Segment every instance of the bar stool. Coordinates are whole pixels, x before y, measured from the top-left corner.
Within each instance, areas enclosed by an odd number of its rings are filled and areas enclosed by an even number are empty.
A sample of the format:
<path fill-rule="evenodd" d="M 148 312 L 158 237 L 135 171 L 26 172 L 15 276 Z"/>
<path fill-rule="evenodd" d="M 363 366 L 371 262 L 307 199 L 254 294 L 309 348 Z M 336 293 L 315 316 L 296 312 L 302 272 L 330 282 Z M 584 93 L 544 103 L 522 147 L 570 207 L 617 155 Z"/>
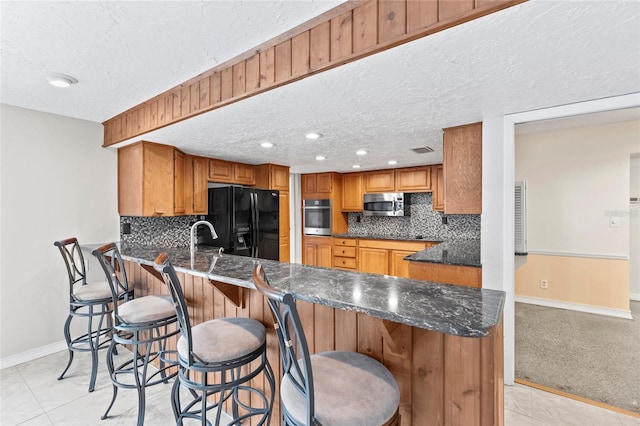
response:
<path fill-rule="evenodd" d="M 119 304 L 117 298 L 119 293 L 131 294 L 123 261 L 115 243 L 110 243 L 91 251 L 98 260 L 104 271 L 110 286 L 113 304 L 112 339 L 107 352 L 107 365 L 113 387 L 113 394 L 111 402 L 102 418 L 106 418 L 116 399 L 119 388 L 137 390 L 138 402 L 137 426 L 143 426 L 146 402 L 145 398 L 146 388 L 161 383 L 168 383 L 170 379 L 177 375 L 177 352 L 167 349 L 167 339 L 176 336 L 179 332 L 175 310 L 169 296 L 151 295 L 138 298 L 129 297 Z M 131 358 L 116 366 L 114 359 L 116 352 L 116 344 L 129 345 L 132 351 Z M 157 371 L 148 374 L 151 363 L 157 360 L 159 364 Z M 173 366 L 176 371 L 168 372 Z"/>
<path fill-rule="evenodd" d="M 74 352 L 91 352 L 92 365 L 88 391 L 92 392 L 95 386 L 98 364 L 98 351 L 107 348 L 110 341 L 111 324 L 110 319 L 112 295 L 109 285 L 106 281 L 93 283 L 86 283 L 86 268 L 80 246 L 76 237 L 53 242 L 61 253 L 67 269 L 69 282 L 69 314 L 64 325 L 64 334 L 69 354 L 68 362 L 64 370 L 57 379 L 62 380 L 72 363 L 74 356 Z M 72 320 L 76 318 L 87 318 L 87 333 L 77 337 L 71 337 L 70 327 Z M 97 320 L 97 326 L 94 330 L 94 320 Z"/>
<path fill-rule="evenodd" d="M 224 402 L 230 401 L 233 420 L 230 425 L 247 424 L 249 418 L 252 425 L 269 425 L 275 390 L 275 379 L 266 355 L 266 330 L 260 322 L 249 318 L 221 318 L 208 321 L 192 327 L 186 305 L 183 291 L 175 271 L 166 254 L 162 253 L 155 259 L 155 267 L 163 276 L 174 302 L 182 335 L 177 344 L 180 367 L 178 378 L 175 382 L 172 391 L 172 406 L 177 424 L 182 424 L 185 418 L 200 419 L 203 425 L 211 423 L 207 421 L 207 412 L 216 408 L 215 425 L 219 425 Z M 249 381 L 260 374 L 264 373 L 270 387 L 270 398 L 261 390 L 248 385 Z M 193 398 L 182 408 L 180 400 L 180 386 L 189 390 Z M 240 391 L 251 396 L 251 406 L 241 401 L 239 397 Z M 215 379 L 210 384 L 211 373 L 215 373 Z"/>
<path fill-rule="evenodd" d="M 339 351 L 322 352 L 310 355 L 299 315 L 292 294 L 283 293 L 270 286 L 262 266 L 258 264 L 254 267 L 253 278 L 256 289 L 268 298 L 268 302 L 273 314 L 280 346 L 283 374 L 280 390 L 283 425 L 375 426 L 400 425 L 399 404 L 399 390 L 396 380 L 384 365 L 370 357 L 355 352 Z"/>

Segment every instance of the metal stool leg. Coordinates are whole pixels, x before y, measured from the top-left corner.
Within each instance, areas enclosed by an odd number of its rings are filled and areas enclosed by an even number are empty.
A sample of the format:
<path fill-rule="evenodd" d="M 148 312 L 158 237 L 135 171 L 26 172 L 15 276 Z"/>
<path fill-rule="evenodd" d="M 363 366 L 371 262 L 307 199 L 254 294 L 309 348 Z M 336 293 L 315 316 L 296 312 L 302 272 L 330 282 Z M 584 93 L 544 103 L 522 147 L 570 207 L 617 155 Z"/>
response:
<path fill-rule="evenodd" d="M 73 360 L 74 353 L 71 347 L 70 324 L 72 319 L 72 315 L 70 313 L 65 322 L 64 329 L 64 334 L 67 345 L 69 356 L 68 362 L 63 372 L 59 376 L 56 380 L 62 380 L 64 376 L 68 370 Z"/>

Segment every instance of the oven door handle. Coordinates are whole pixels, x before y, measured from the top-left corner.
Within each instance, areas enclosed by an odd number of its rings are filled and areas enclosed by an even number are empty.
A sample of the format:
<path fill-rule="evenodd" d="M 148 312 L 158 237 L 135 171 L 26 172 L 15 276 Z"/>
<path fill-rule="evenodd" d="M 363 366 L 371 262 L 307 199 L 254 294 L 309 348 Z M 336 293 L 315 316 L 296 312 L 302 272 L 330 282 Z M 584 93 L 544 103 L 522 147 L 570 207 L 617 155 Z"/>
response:
<path fill-rule="evenodd" d="M 325 206 L 305 206 L 304 209 L 307 210 L 312 210 L 327 209 L 331 209 L 331 207 Z"/>

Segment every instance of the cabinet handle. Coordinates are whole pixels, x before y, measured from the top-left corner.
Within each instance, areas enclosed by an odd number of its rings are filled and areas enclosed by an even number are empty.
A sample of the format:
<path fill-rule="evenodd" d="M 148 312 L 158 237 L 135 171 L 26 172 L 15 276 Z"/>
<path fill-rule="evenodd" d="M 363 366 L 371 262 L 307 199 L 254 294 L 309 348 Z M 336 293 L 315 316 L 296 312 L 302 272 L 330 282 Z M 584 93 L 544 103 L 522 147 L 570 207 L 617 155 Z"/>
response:
<path fill-rule="evenodd" d="M 345 252 L 343 249 L 342 253 L 344 254 Z"/>
<path fill-rule="evenodd" d="M 342 262 L 344 266 L 345 262 L 345 261 L 343 260 Z"/>

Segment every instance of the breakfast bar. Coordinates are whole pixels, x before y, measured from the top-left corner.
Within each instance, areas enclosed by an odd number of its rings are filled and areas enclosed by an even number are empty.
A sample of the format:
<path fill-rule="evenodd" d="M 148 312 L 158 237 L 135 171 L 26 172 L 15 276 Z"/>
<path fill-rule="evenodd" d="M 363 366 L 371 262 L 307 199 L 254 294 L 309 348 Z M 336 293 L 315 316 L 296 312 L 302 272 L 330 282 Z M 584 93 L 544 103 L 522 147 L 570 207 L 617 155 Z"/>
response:
<path fill-rule="evenodd" d="M 134 245 L 122 243 L 119 250 L 127 264 L 127 275 L 137 295 L 167 293 L 153 266 L 154 258 L 163 251 L 167 253 L 183 285 L 192 320 L 195 324 L 219 317 L 250 317 L 261 321 L 268 329 L 268 357 L 277 377 L 279 372 L 279 350 L 271 315 L 263 296 L 255 290 L 252 280 L 252 271 L 255 263 L 262 263 L 272 287 L 291 293 L 296 299 L 311 353 L 332 350 L 350 350 L 366 354 L 384 363 L 398 381 L 401 393 L 400 410 L 403 425 L 504 425 L 502 315 L 505 297 L 503 292 L 373 274 L 368 274 L 222 254 L 215 248 L 199 247 L 193 252 L 186 248 Z M 277 391 L 273 419 L 279 418 Z M 91 250 L 95 245 L 85 245 L 85 249 Z"/>

